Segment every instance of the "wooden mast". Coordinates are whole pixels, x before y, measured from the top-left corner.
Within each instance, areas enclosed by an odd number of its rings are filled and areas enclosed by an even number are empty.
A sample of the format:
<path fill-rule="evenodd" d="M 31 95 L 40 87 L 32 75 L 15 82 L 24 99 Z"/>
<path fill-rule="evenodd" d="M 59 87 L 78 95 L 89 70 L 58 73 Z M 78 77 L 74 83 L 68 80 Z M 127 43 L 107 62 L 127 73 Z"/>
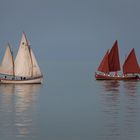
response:
<path fill-rule="evenodd" d="M 33 77 L 33 61 L 31 55 L 31 49 L 26 35 L 24 31 L 23 30 L 24 37 L 25 35 L 26 43 L 28 44 L 26 44 L 29 50 L 30 57 L 32 66 L 31 73 L 31 77 Z"/>

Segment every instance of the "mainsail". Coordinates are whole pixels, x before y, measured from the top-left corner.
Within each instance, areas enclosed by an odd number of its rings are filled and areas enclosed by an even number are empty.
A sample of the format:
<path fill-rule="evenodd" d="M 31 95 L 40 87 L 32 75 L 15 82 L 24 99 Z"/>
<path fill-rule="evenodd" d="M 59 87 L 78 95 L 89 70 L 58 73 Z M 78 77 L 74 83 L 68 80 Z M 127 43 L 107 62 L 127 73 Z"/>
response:
<path fill-rule="evenodd" d="M 109 69 L 108 58 L 109 51 L 107 51 L 100 64 L 98 68 L 98 72 L 99 71 L 106 73 L 109 73 Z"/>
<path fill-rule="evenodd" d="M 108 57 L 109 63 L 109 72 L 113 72 L 121 70 L 120 69 L 120 63 L 119 56 L 118 45 L 117 40 L 116 40 L 112 48 L 109 53 Z"/>
<path fill-rule="evenodd" d="M 0 66 L 0 73 L 3 74 L 14 75 L 14 62 L 12 54 L 9 43 L 6 48 L 6 49 L 2 62 Z"/>
<path fill-rule="evenodd" d="M 123 73 L 125 74 L 127 74 L 132 73 L 130 74 L 136 73 L 140 73 L 140 70 L 138 62 L 136 56 L 134 48 L 133 48 L 126 59 L 123 65 Z"/>
<path fill-rule="evenodd" d="M 15 76 L 31 77 L 32 77 L 32 63 L 30 51 L 30 48 L 28 44 L 28 41 L 24 32 L 23 32 L 19 48 L 15 61 L 15 69 L 14 67 L 15 71 Z"/>

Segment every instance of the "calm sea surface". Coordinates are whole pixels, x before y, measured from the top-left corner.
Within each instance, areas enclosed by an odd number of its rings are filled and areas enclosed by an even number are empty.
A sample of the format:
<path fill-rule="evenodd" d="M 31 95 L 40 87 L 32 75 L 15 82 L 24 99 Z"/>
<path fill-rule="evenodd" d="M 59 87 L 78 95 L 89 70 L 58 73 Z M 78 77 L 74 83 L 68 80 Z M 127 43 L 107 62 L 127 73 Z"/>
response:
<path fill-rule="evenodd" d="M 92 62 L 48 62 L 46 68 L 43 69 L 44 73 L 44 83 L 41 85 L 12 85 L 14 84 L 6 85 L 0 85 L 0 140 L 70 140 L 140 140 L 140 81 L 94 81 L 94 70 Z"/>

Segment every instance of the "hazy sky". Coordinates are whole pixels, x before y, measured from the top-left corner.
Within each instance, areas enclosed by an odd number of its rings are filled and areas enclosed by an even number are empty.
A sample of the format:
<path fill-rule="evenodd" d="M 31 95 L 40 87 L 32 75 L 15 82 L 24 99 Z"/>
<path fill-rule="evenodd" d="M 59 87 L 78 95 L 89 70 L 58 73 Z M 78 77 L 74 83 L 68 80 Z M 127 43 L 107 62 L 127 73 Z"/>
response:
<path fill-rule="evenodd" d="M 121 56 L 121 64 L 124 57 L 130 50 L 133 46 L 135 49 L 140 62 L 140 55 L 139 57 L 140 47 L 140 1 L 138 0 L 10 0 L 0 0 L 0 45 L 2 49 L 0 49 L 0 54 L 2 55 L 3 48 L 8 41 L 11 43 L 13 49 L 17 50 L 21 36 L 22 31 L 25 31 L 35 52 L 40 62 L 45 57 L 45 61 L 68 60 L 93 61 L 93 65 L 97 65 L 108 48 L 111 48 L 113 43 L 117 39 L 119 43 Z"/>

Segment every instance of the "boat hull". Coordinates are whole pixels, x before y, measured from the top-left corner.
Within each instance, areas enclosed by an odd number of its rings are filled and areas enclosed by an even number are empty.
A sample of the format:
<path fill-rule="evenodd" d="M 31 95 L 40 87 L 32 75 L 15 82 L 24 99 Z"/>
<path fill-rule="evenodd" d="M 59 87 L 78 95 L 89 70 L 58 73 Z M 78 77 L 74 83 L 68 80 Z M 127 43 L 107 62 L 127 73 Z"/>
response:
<path fill-rule="evenodd" d="M 97 80 L 140 80 L 139 76 L 138 75 L 126 76 L 115 76 L 107 75 L 99 74 L 95 74 L 96 81 Z"/>
<path fill-rule="evenodd" d="M 9 79 L 1 78 L 0 80 L 0 84 L 41 84 L 43 80 L 43 78 L 44 77 L 40 76 L 38 77 L 37 77 L 25 79 L 19 80 L 21 79 Z"/>

